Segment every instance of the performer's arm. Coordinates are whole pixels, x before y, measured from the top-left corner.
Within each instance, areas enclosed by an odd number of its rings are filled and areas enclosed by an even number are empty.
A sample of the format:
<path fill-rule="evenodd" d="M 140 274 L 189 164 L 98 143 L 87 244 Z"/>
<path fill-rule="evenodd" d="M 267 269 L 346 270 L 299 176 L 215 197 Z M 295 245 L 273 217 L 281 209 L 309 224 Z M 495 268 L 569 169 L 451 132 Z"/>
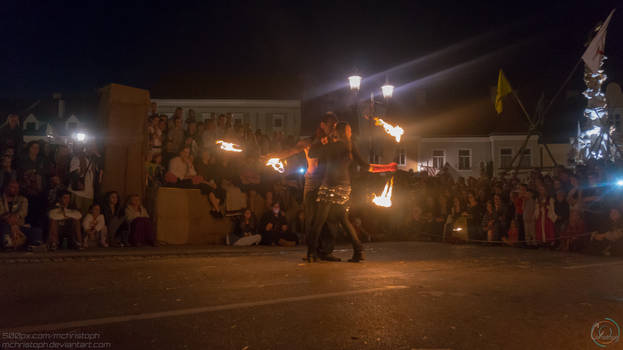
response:
<path fill-rule="evenodd" d="M 266 158 L 276 158 L 285 159 L 303 151 L 312 144 L 312 138 L 307 138 L 297 142 L 297 144 L 291 148 L 282 151 L 269 154 L 264 157 Z"/>

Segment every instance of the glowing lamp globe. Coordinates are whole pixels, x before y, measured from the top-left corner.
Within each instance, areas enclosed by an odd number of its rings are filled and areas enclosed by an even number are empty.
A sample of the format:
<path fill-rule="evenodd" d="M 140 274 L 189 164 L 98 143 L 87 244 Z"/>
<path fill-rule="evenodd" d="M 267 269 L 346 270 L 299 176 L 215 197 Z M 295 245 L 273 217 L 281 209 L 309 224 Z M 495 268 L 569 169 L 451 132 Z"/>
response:
<path fill-rule="evenodd" d="M 394 88 L 394 86 L 389 84 L 386 84 L 381 87 L 382 93 L 384 98 L 391 98 L 393 94 Z"/>
<path fill-rule="evenodd" d="M 352 90 L 359 90 L 360 88 L 362 77 L 358 75 L 354 75 L 349 77 L 348 78 L 351 91 Z"/>

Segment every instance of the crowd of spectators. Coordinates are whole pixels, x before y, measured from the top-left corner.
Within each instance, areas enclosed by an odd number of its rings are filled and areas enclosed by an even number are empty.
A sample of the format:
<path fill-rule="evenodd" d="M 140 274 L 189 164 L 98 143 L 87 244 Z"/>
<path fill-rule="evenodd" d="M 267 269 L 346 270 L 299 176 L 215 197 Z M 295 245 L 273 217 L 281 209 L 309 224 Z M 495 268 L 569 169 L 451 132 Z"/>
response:
<path fill-rule="evenodd" d="M 151 221 L 138 196 L 130 196 L 125 207 L 121 204 L 117 192 L 100 194 L 100 186 L 104 174 L 101 156 L 94 142 L 73 141 L 62 144 L 56 144 L 39 140 L 25 143 L 19 116 L 11 113 L 0 130 L 0 154 L 1 158 L 0 181 L 0 228 L 1 246 L 5 249 L 15 249 L 42 250 L 46 247 L 53 251 L 59 247 L 81 249 L 96 245 L 104 247 L 148 244 L 155 244 L 155 232 Z"/>
<path fill-rule="evenodd" d="M 560 166 L 545 175 L 535 168 L 521 179 L 515 174 L 503 173 L 496 177 L 465 178 L 459 177 L 455 180 L 449 175 L 442 173 L 434 177 L 406 174 L 403 178 L 403 186 L 409 186 L 412 195 L 406 199 L 409 210 L 405 224 L 405 232 L 419 238 L 448 241 L 465 240 L 487 244 L 505 244 L 522 247 L 544 247 L 566 251 L 573 251 L 607 255 L 623 255 L 623 186 L 619 169 L 597 161 L 586 166 L 578 165 L 574 171 Z"/>
<path fill-rule="evenodd" d="M 155 245 L 154 215 L 156 194 L 161 186 L 199 189 L 206 196 L 215 220 L 232 219 L 232 230 L 226 235 L 226 243 L 232 245 L 251 245 L 260 244 L 289 246 L 305 243 L 305 219 L 302 205 L 303 177 L 298 171 L 283 175 L 264 165 L 265 156 L 294 146 L 297 140 L 280 132 L 266 135 L 260 130 L 251 130 L 248 124 L 224 114 L 199 122 L 193 110 L 177 109 L 172 117 L 159 113 L 154 103 L 147 122 L 148 146 L 146 199 L 133 194 L 123 201 L 117 192 L 100 193 L 100 186 L 104 173 L 101 156 L 93 143 L 72 143 L 59 145 L 35 141 L 24 144 L 18 115 L 10 115 L 0 131 L 1 170 L 0 232 L 3 248 L 71 247 L 81 249 L 92 247 Z M 607 255 L 623 255 L 623 187 L 616 177 L 621 175 L 613 165 L 596 162 L 570 170 L 560 166 L 546 173 L 536 168 L 525 175 L 501 173 L 496 176 L 483 174 L 478 178 L 454 178 L 443 170 L 435 176 L 419 173 L 400 171 L 396 173 L 394 208 L 373 207 L 366 195 L 382 188 L 379 175 L 357 174 L 353 175 L 352 223 L 364 240 L 401 239 L 421 239 L 453 242 L 467 241 L 485 244 L 501 244 L 531 248 L 542 247 Z M 219 148 L 218 139 L 233 143 L 245 152 L 228 152 Z"/>

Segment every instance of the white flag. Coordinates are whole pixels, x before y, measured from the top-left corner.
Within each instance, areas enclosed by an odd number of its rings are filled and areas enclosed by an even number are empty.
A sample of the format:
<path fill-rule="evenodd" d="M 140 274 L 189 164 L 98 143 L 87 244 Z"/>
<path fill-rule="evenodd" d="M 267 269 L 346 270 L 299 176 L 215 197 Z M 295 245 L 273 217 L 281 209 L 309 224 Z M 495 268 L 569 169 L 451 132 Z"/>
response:
<path fill-rule="evenodd" d="M 594 73 L 598 72 L 605 50 L 605 43 L 607 27 L 615 10 L 614 8 L 607 18 L 603 23 L 600 28 L 598 32 L 590 43 L 582 57 L 587 67 Z"/>

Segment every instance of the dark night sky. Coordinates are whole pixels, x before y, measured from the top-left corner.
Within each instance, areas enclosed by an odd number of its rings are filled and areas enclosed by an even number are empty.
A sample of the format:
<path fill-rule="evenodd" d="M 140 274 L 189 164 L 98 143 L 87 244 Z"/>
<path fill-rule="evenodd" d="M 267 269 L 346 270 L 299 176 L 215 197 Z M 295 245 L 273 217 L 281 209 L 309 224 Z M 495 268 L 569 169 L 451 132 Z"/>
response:
<path fill-rule="evenodd" d="M 148 2 L 74 1 L 3 1 L 0 20 L 4 54 L 1 59 L 0 97 L 36 98 L 59 90 L 66 94 L 94 94 L 97 88 L 112 82 L 147 88 L 160 97 L 257 97 L 270 96 L 314 98 L 340 87 L 348 73 L 356 67 L 366 77 L 389 70 L 387 77 L 399 88 L 397 97 L 409 95 L 414 89 L 424 88 L 440 102 L 488 94 L 488 88 L 496 83 L 498 67 L 504 68 L 513 86 L 526 91 L 545 91 L 550 97 L 583 52 L 588 32 L 615 7 L 615 1 L 495 1 L 410 1 L 302 2 L 296 1 L 266 2 L 152 1 Z M 606 47 L 609 58 L 606 68 L 610 79 L 623 83 L 623 10 L 619 9 L 610 25 Z M 379 74 L 376 81 L 366 81 L 368 86 L 379 87 L 387 75 Z M 579 71 L 571 81 L 570 87 L 583 88 Z M 404 63 L 399 69 L 390 69 Z"/>

